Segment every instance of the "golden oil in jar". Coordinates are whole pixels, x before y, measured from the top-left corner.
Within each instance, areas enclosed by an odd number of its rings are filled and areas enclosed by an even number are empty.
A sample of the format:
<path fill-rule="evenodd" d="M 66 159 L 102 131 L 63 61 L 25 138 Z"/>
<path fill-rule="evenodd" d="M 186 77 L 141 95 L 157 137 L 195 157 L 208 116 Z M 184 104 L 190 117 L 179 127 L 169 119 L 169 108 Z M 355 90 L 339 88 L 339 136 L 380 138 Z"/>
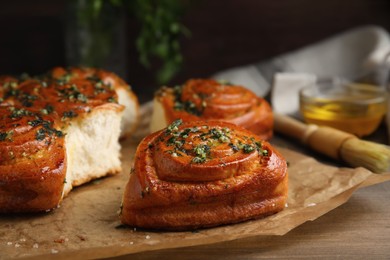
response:
<path fill-rule="evenodd" d="M 308 123 L 328 126 L 354 134 L 360 137 L 368 135 L 374 132 L 380 124 L 387 110 L 387 93 L 385 90 L 373 85 L 352 83 L 345 85 L 317 85 L 313 87 L 304 88 L 300 92 L 300 111 L 306 122 Z"/>

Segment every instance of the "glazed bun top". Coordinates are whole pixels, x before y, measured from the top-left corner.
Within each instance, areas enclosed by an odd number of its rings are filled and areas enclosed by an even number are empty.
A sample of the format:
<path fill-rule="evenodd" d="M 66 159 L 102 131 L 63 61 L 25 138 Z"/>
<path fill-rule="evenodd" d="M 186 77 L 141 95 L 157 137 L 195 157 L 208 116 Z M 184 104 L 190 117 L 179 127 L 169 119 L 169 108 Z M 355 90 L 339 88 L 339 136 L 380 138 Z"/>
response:
<path fill-rule="evenodd" d="M 270 176 L 276 174 L 275 169 L 281 166 L 273 161 L 275 157 L 274 152 L 269 143 L 260 139 L 258 136 L 247 130 L 227 122 L 215 121 L 195 121 L 184 123 L 180 120 L 176 120 L 165 129 L 157 132 L 145 138 L 138 147 L 135 168 L 138 173 L 150 172 L 153 168 L 153 174 L 157 174 L 159 179 L 166 181 L 180 182 L 185 181 L 197 182 L 225 180 L 234 177 L 241 178 L 242 176 L 252 172 L 262 172 L 271 175 L 265 178 L 271 179 Z M 154 162 L 152 167 L 149 167 L 152 160 Z"/>
<path fill-rule="evenodd" d="M 168 124 L 176 119 L 181 118 L 184 122 L 202 120 L 219 120 L 236 124 L 250 130 L 259 135 L 264 139 L 269 139 L 272 135 L 273 119 L 271 109 L 267 101 L 262 98 L 257 96 L 251 91 L 242 86 L 234 85 L 229 83 L 213 80 L 215 79 L 192 79 L 187 81 L 184 85 L 171 88 L 164 87 L 156 93 L 156 97 L 162 104 Z"/>
<path fill-rule="evenodd" d="M 80 117 L 92 111 L 94 107 L 102 106 L 121 111 L 124 108 L 118 104 L 117 95 L 112 84 L 116 84 L 116 81 L 102 81 L 106 78 L 90 77 L 81 78 L 79 77 L 69 77 L 67 73 L 53 77 L 49 75 L 34 78 L 30 77 L 24 77 L 18 78 L 7 76 L 0 77 L 0 165 L 11 164 L 16 164 L 17 160 L 25 158 L 31 159 L 31 155 L 39 157 L 40 152 L 51 147 L 55 144 L 59 146 L 63 145 L 64 129 L 69 121 L 74 118 Z"/>

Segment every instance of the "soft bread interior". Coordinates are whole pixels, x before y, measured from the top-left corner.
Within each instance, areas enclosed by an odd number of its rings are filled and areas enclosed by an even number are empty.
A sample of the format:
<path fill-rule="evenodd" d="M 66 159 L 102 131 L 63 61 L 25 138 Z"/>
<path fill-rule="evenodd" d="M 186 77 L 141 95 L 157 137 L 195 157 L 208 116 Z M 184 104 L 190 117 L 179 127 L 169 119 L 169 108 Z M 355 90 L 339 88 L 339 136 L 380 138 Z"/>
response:
<path fill-rule="evenodd" d="M 137 125 L 138 119 L 138 102 L 135 96 L 134 96 L 125 88 L 118 88 L 117 87 L 116 92 L 118 96 L 118 103 L 124 106 L 125 106 L 124 112 L 123 113 L 123 117 L 120 128 L 121 130 L 121 137 L 124 137 L 130 135 L 135 129 Z"/>
<path fill-rule="evenodd" d="M 155 97 L 153 101 L 153 111 L 150 126 L 150 132 L 153 133 L 164 128 L 168 125 L 168 122 L 167 122 L 164 109 L 160 101 Z"/>
<path fill-rule="evenodd" d="M 71 190 L 73 186 L 77 186 L 97 178 L 102 177 L 108 174 L 113 174 L 121 171 L 119 136 L 122 112 L 116 108 L 110 107 L 114 104 L 106 104 L 106 105 L 96 108 L 91 112 L 71 121 L 66 129 L 65 143 L 67 158 L 67 167 L 65 184 L 63 192 L 63 197 Z"/>

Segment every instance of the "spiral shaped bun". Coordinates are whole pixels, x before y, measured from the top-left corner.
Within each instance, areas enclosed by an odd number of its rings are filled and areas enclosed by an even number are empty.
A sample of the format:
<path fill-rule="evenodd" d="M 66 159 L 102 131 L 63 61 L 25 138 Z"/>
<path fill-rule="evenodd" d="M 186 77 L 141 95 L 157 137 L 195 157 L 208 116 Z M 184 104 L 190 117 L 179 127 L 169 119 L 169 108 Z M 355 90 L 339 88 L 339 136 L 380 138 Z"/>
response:
<path fill-rule="evenodd" d="M 66 156 L 64 146 L 64 141 L 63 132 L 59 130 L 52 116 L 44 116 L 38 119 L 31 111 L 14 108 L 10 111 L 9 107 L 0 106 L 0 207 L 0 212 L 17 211 L 30 211 L 30 209 L 35 209 L 32 211 L 42 211 L 55 207 L 61 199 L 64 186 L 64 181 L 66 177 Z"/>
<path fill-rule="evenodd" d="M 267 101 L 262 98 L 258 97 L 251 91 L 243 87 L 229 84 L 225 84 L 212 79 L 193 79 L 188 81 L 182 86 L 178 86 L 174 88 L 162 87 L 156 94 L 154 101 L 154 108 L 151 126 L 151 132 L 157 131 L 171 123 L 175 120 L 181 118 L 184 122 L 193 121 L 200 121 L 218 120 L 232 123 L 243 127 L 260 136 L 262 139 L 267 140 L 272 137 L 273 129 L 273 117 L 271 108 Z"/>
<path fill-rule="evenodd" d="M 133 226 L 147 228 L 175 230 L 181 230 L 215 226 L 263 217 L 280 211 L 284 208 L 287 196 L 287 168 L 285 160 L 268 142 L 262 141 L 260 137 L 245 129 L 229 123 L 218 121 L 194 121 L 182 124 L 179 119 L 167 127 L 144 138 L 137 148 L 134 166 L 124 193 L 121 217 L 123 223 Z"/>

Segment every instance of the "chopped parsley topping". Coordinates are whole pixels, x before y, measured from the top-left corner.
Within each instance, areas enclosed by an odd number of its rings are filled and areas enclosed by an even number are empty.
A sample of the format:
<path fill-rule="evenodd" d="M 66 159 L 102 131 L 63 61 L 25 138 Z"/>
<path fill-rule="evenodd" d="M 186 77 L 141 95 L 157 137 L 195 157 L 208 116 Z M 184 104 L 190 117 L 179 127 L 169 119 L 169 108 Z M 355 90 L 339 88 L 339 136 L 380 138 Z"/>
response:
<path fill-rule="evenodd" d="M 36 140 L 40 140 L 38 141 L 45 139 L 46 135 L 53 135 L 53 134 L 57 137 L 63 137 L 64 135 L 62 131 L 58 130 L 55 129 L 49 126 L 47 126 L 43 125 L 43 128 L 40 128 L 36 133 Z"/>
<path fill-rule="evenodd" d="M 54 111 L 54 107 L 51 105 L 47 104 L 44 108 L 40 110 L 41 113 L 45 115 L 49 115 L 50 114 Z"/>
<path fill-rule="evenodd" d="M 36 132 L 36 140 L 40 141 L 45 139 L 46 135 L 46 133 L 45 129 L 41 128 Z"/>
<path fill-rule="evenodd" d="M 175 98 L 174 101 L 174 109 L 177 110 L 182 110 L 187 112 L 188 113 L 198 116 L 202 115 L 204 109 L 207 105 L 206 101 L 204 100 L 206 95 L 198 94 L 197 97 L 202 99 L 201 102 L 201 106 L 202 107 L 198 108 L 195 103 L 189 100 L 182 100 L 181 95 L 182 97 L 182 86 L 175 86 L 173 89 L 173 93 Z"/>
<path fill-rule="evenodd" d="M 181 119 L 177 119 L 168 126 L 165 131 L 166 134 L 169 134 L 173 132 L 178 130 L 178 125 L 179 127 L 182 123 L 182 120 Z"/>
<path fill-rule="evenodd" d="M 29 111 L 24 109 L 25 108 L 19 108 L 11 107 L 9 108 L 11 112 L 11 113 L 9 117 L 13 119 L 21 118 L 21 117 L 25 116 L 29 116 L 33 115 L 33 113 Z"/>
<path fill-rule="evenodd" d="M 65 89 L 60 89 L 59 92 L 60 96 L 71 101 L 80 101 L 84 103 L 88 102 L 87 101 L 87 97 L 79 91 L 79 90 L 76 84 L 71 84 L 70 87 L 64 88 Z"/>
<path fill-rule="evenodd" d="M 106 88 L 104 88 L 104 84 L 103 81 L 102 81 L 98 79 L 94 86 L 94 94 L 96 95 L 101 93 L 105 93 L 106 92 Z"/>
<path fill-rule="evenodd" d="M 210 152 L 210 148 L 209 146 L 204 144 L 201 144 L 194 147 L 193 151 L 195 154 L 196 155 L 192 160 L 193 163 L 202 163 L 206 161 L 207 157 L 209 157 Z"/>
<path fill-rule="evenodd" d="M 117 99 L 114 97 L 109 97 L 107 100 L 107 102 L 112 103 L 118 103 Z"/>
<path fill-rule="evenodd" d="M 5 82 L 3 85 L 4 88 L 7 89 L 11 88 L 14 89 L 18 86 L 18 83 L 14 81 L 7 81 L 9 82 Z"/>
<path fill-rule="evenodd" d="M 67 73 L 63 75 L 57 79 L 57 83 L 61 85 L 63 85 L 67 83 L 71 80 L 72 76 L 72 73 Z"/>
<path fill-rule="evenodd" d="M 21 102 L 22 105 L 26 107 L 30 107 L 33 105 L 33 101 L 34 101 L 38 98 L 37 96 L 22 92 L 18 89 L 15 87 L 17 87 L 17 83 L 15 82 L 6 82 L 3 86 L 6 90 L 4 93 L 3 101 L 5 99 L 11 98 L 11 97 L 16 99 Z"/>
<path fill-rule="evenodd" d="M 18 99 L 22 104 L 23 106 L 30 107 L 33 105 L 33 100 L 34 102 L 37 98 L 38 97 L 34 95 L 30 95 L 25 93 L 21 95 Z"/>
<path fill-rule="evenodd" d="M 243 152 L 246 153 L 250 153 L 254 151 L 255 149 L 255 147 L 249 144 L 244 144 L 242 150 L 243 148 Z"/>
<path fill-rule="evenodd" d="M 12 139 L 13 131 L 11 130 L 12 131 L 4 132 L 0 132 L 0 141 L 12 141 Z"/>
<path fill-rule="evenodd" d="M 209 131 L 209 135 L 210 134 L 212 139 L 218 140 L 222 143 L 226 143 L 230 142 L 230 138 L 226 135 L 230 133 L 230 130 L 226 128 L 221 129 L 213 128 Z"/>
<path fill-rule="evenodd" d="M 102 79 L 95 75 L 92 76 L 88 77 L 87 76 L 87 80 L 91 81 L 94 85 L 94 94 L 97 95 L 101 93 L 104 93 L 108 91 L 106 90 L 112 90 L 114 89 L 112 85 L 111 87 L 111 84 L 106 84 Z M 114 101 L 108 101 L 111 102 L 116 102 Z"/>
<path fill-rule="evenodd" d="M 55 135 L 58 137 L 62 137 L 64 136 L 63 132 L 52 127 L 52 123 L 49 121 L 43 120 L 43 119 L 38 117 L 34 120 L 28 122 L 29 125 L 33 127 L 40 126 L 42 126 L 42 128 L 38 129 L 36 133 L 36 140 L 40 141 L 41 140 L 45 139 L 46 135 Z"/>
<path fill-rule="evenodd" d="M 7 132 L 0 132 L 0 141 L 2 141 L 6 140 L 7 136 L 8 136 Z"/>
<path fill-rule="evenodd" d="M 262 148 L 262 143 L 254 138 L 252 137 L 243 136 L 237 140 L 234 137 L 234 132 L 226 127 L 221 128 L 204 126 L 179 129 L 179 127 L 183 122 L 179 119 L 168 126 L 164 132 L 166 137 L 166 147 L 173 147 L 167 151 L 173 157 L 178 157 L 186 155 L 192 156 L 191 163 L 203 163 L 211 159 L 211 149 L 216 146 L 226 144 L 232 149 L 234 153 L 240 152 L 246 154 L 248 154 L 257 151 L 260 156 L 268 156 L 268 151 Z M 191 144 L 195 139 L 201 140 L 201 144 Z M 197 133 L 195 134 L 190 137 L 191 133 Z M 162 136 L 159 140 L 164 140 Z"/>
<path fill-rule="evenodd" d="M 68 111 L 64 111 L 63 114 L 62 119 L 65 120 L 67 118 L 73 118 L 78 116 L 78 114 L 72 110 Z"/>
<path fill-rule="evenodd" d="M 29 121 L 28 124 L 33 127 L 35 127 L 42 124 L 42 123 L 45 121 L 40 118 L 37 119 L 32 121 Z"/>
<path fill-rule="evenodd" d="M 17 89 L 11 88 L 12 89 L 8 89 L 4 94 L 4 99 L 6 99 L 10 97 L 17 97 L 19 95 L 20 91 L 21 90 Z"/>
<path fill-rule="evenodd" d="M 41 86 L 45 88 L 48 87 L 48 83 L 45 81 L 41 81 Z"/>

